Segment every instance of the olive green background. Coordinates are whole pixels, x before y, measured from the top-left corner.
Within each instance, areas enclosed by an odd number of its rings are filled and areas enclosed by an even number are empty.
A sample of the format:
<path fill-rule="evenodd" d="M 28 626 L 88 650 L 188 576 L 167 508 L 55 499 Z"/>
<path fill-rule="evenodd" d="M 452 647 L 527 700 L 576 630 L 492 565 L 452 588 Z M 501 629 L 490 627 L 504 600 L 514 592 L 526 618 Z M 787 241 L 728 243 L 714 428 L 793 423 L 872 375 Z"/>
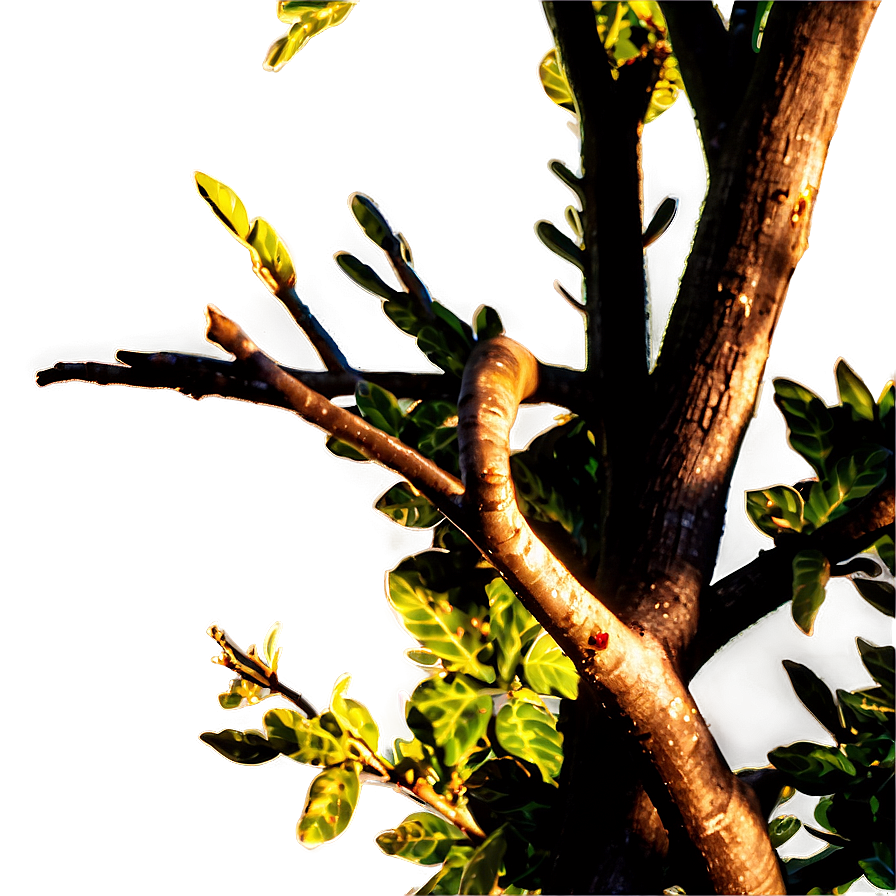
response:
<path fill-rule="evenodd" d="M 546 168 L 551 157 L 577 164 L 571 117 L 542 94 L 536 68 L 551 39 L 537 3 L 454 4 L 365 0 L 342 25 L 316 38 L 277 75 L 260 67 L 269 44 L 284 31 L 272 2 L 97 3 L 10 4 L 0 17 L 5 158 L 2 186 L 4 467 L 3 736 L 3 880 L 9 892 L 184 893 L 212 887 L 233 892 L 402 893 L 426 879 L 426 871 L 380 854 L 373 837 L 418 808 L 387 790 L 365 787 L 349 830 L 335 843 L 309 853 L 295 842 L 295 826 L 314 770 L 281 760 L 253 769 L 229 764 L 198 740 L 200 731 L 258 726 L 263 707 L 228 714 L 217 705 L 229 675 L 207 661 L 216 649 L 204 630 L 215 621 L 245 647 L 282 619 L 282 678 L 321 705 L 341 672 L 353 675 L 352 695 L 370 708 L 387 738 L 404 733 L 400 699 L 419 679 L 402 652 L 413 644 L 394 621 L 383 594 L 383 572 L 427 543 L 427 534 L 404 531 L 371 508 L 396 476 L 332 457 L 321 434 L 287 413 L 214 399 L 195 403 L 175 394 L 76 384 L 36 389 L 32 372 L 60 360 L 111 360 L 115 348 L 216 352 L 204 340 L 203 308 L 213 301 L 277 359 L 295 366 L 320 367 L 309 345 L 252 273 L 248 258 L 196 194 L 191 172 L 200 169 L 230 186 L 286 239 L 298 272 L 298 290 L 358 367 L 431 369 L 415 347 L 331 261 L 343 249 L 385 272 L 386 266 L 349 215 L 347 196 L 358 189 L 373 197 L 413 247 L 417 269 L 438 299 L 467 320 L 482 302 L 497 307 L 509 333 L 549 363 L 581 364 L 584 344 L 578 316 L 551 288 L 554 277 L 576 291 L 576 272 L 537 242 L 533 223 L 544 217 L 560 223 L 568 193 Z M 843 355 L 877 395 L 894 372 L 892 127 L 890 37 L 896 6 L 882 4 L 859 63 L 829 156 L 806 255 L 794 278 L 765 376 L 798 379 L 833 403 L 835 358 Z M 780 659 L 803 661 L 834 687 L 856 688 L 867 682 L 852 638 L 887 641 L 889 623 L 842 581 L 834 582 L 811 639 L 800 634 L 784 609 L 755 627 L 701 673 L 694 692 L 732 766 L 759 765 L 778 744 L 826 735 L 792 695 Z M 661 333 L 701 200 L 704 170 L 683 98 L 645 131 L 646 212 L 672 192 L 682 198 L 679 219 L 648 253 L 655 335 Z M 772 544 L 746 521 L 742 492 L 810 475 L 790 449 L 768 386 L 734 480 L 718 574 L 730 572 Z M 514 436 L 518 447 L 551 422 L 555 409 L 525 410 Z M 803 832 L 788 844 L 795 852 L 819 845 Z"/>

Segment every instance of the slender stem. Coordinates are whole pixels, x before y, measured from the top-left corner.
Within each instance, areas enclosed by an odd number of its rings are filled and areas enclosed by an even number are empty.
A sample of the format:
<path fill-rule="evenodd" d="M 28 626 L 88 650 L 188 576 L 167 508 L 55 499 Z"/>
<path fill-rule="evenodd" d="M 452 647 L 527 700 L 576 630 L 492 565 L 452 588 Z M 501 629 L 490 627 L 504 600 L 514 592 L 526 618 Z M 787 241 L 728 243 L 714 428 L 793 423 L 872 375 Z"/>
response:
<path fill-rule="evenodd" d="M 362 378 L 349 364 L 345 356 L 332 337 L 310 310 L 299 298 L 294 287 L 284 287 L 276 290 L 275 295 L 286 308 L 294 320 L 311 342 L 328 371 L 345 372 L 354 377 L 356 382 Z"/>

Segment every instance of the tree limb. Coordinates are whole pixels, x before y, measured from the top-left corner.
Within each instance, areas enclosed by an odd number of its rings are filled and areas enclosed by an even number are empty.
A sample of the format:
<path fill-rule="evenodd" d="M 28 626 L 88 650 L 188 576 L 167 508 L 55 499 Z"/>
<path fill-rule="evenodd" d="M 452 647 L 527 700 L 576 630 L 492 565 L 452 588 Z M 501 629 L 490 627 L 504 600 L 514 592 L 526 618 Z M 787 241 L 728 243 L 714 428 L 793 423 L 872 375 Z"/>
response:
<path fill-rule="evenodd" d="M 173 389 L 196 399 L 211 396 L 239 399 L 259 404 L 285 408 L 291 407 L 282 395 L 264 382 L 252 377 L 246 367 L 239 362 L 184 353 L 168 352 L 143 352 L 120 350 L 115 355 L 122 364 L 94 362 L 62 362 L 38 372 L 36 379 L 39 386 L 68 381 L 90 382 L 100 385 L 116 384 L 147 388 Z M 360 376 L 402 398 L 457 400 L 459 381 L 452 376 L 440 373 L 408 373 L 400 371 L 363 371 Z M 580 414 L 593 398 L 585 392 L 582 372 L 568 368 L 540 364 L 539 389 L 526 400 L 530 403 L 552 403 Z M 306 371 L 280 365 L 285 372 L 328 399 L 353 395 L 357 381 L 353 373 L 346 371 Z"/>
<path fill-rule="evenodd" d="M 304 419 L 354 447 L 370 459 L 400 474 L 443 512 L 456 511 L 464 489 L 459 481 L 422 455 L 343 408 L 336 406 L 287 373 L 257 347 L 240 327 L 212 306 L 208 306 L 208 338 L 250 366 L 259 379 L 283 394 L 294 411 Z"/>
<path fill-rule="evenodd" d="M 688 653 L 687 664 L 692 676 L 719 650 L 735 637 L 768 614 L 792 599 L 792 560 L 798 551 L 814 547 L 822 551 L 832 564 L 848 559 L 867 548 L 885 533 L 891 532 L 894 524 L 894 490 L 891 482 L 868 496 L 850 511 L 806 537 L 783 537 L 772 550 L 762 552 L 753 561 L 722 579 L 706 591 L 701 599 L 701 617 L 700 626 Z"/>
<path fill-rule="evenodd" d="M 688 99 L 693 108 L 707 161 L 711 171 L 715 164 L 719 148 L 718 134 L 723 104 L 726 100 L 726 82 L 727 56 L 725 51 L 729 36 L 715 4 L 708 0 L 698 2 L 665 2 L 661 4 L 662 12 L 668 26 L 674 54 L 679 64 Z"/>
<path fill-rule="evenodd" d="M 508 338 L 499 337 L 477 346 L 466 367 L 459 406 L 458 436 L 465 505 L 476 517 L 472 540 L 501 573 L 526 606 L 545 625 L 577 667 L 584 683 L 600 696 L 604 688 L 611 693 L 636 732 L 680 812 L 691 839 L 702 853 L 717 893 L 783 893 L 783 883 L 765 827 L 748 791 L 727 768 L 707 727 L 661 645 L 649 633 L 632 631 L 580 584 L 544 546 L 526 523 L 516 502 L 509 466 L 509 434 L 520 400 L 537 386 L 537 363 L 530 353 Z M 605 649 L 596 649 L 595 633 L 609 633 Z"/>

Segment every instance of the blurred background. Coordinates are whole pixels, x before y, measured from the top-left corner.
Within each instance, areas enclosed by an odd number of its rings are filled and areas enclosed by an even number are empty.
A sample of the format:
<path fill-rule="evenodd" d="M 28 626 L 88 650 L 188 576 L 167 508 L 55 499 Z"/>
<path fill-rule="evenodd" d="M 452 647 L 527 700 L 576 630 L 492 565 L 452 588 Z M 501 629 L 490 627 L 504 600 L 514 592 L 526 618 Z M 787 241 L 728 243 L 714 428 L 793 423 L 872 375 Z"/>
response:
<path fill-rule="evenodd" d="M 229 236 L 194 189 L 194 168 L 227 183 L 287 241 L 298 272 L 298 290 L 357 367 L 432 370 L 411 340 L 386 321 L 378 300 L 351 284 L 331 258 L 346 249 L 385 273 L 385 259 L 354 223 L 346 199 L 356 189 L 372 196 L 413 247 L 417 270 L 437 298 L 467 320 L 483 301 L 499 309 L 508 332 L 546 362 L 578 367 L 585 359 L 581 321 L 551 287 L 555 277 L 577 292 L 577 272 L 538 243 L 533 224 L 544 217 L 560 224 L 570 194 L 546 168 L 551 158 L 578 163 L 570 116 L 543 95 L 536 69 L 552 41 L 538 4 L 491 2 L 473 6 L 367 0 L 339 27 L 315 38 L 280 74 L 261 70 L 267 47 L 284 32 L 273 3 L 51 3 L 8 4 L 1 16 L 4 141 L 2 242 L 7 344 L 1 359 L 4 408 L 4 592 L 3 880 L 9 892 L 177 893 L 224 886 L 235 891 L 403 893 L 427 879 L 427 870 L 381 855 L 373 838 L 417 808 L 389 790 L 367 786 L 348 831 L 336 842 L 309 853 L 293 835 L 314 770 L 283 759 L 254 768 L 230 764 L 197 739 L 202 730 L 256 727 L 273 702 L 228 714 L 216 702 L 231 676 L 207 660 L 217 651 L 205 631 L 215 621 L 245 648 L 282 620 L 282 679 L 322 707 L 340 673 L 352 673 L 351 695 L 369 706 L 387 739 L 406 734 L 400 702 L 421 676 L 402 654 L 413 643 L 392 616 L 383 592 L 384 572 L 429 543 L 429 533 L 407 533 L 372 508 L 397 476 L 326 452 L 323 435 L 289 413 L 215 398 L 196 403 L 174 393 L 66 383 L 38 391 L 32 375 L 59 360 L 112 360 L 116 348 L 218 353 L 204 341 L 204 307 L 214 302 L 281 363 L 320 369 L 309 343 L 252 273 L 247 253 Z M 787 375 L 835 402 L 834 362 L 843 355 L 877 396 L 894 371 L 891 261 L 894 195 L 885 97 L 892 74 L 887 36 L 896 23 L 896 6 L 884 3 L 867 39 L 833 142 L 813 221 L 810 249 L 796 271 L 766 372 L 766 387 L 734 480 L 717 576 L 732 571 L 772 544 L 746 521 L 743 490 L 804 479 L 810 470 L 786 445 L 784 421 L 772 403 L 771 378 Z M 750 630 L 710 663 L 694 683 L 695 696 L 731 766 L 762 765 L 775 745 L 827 736 L 793 695 L 780 659 L 804 662 L 835 688 L 868 685 L 853 637 L 889 643 L 891 626 L 844 581 L 834 581 L 811 639 L 798 632 L 786 607 Z M 645 132 L 646 213 L 670 193 L 682 198 L 679 218 L 648 254 L 654 337 L 660 338 L 702 202 L 706 178 L 689 108 L 684 97 Z M 555 407 L 525 409 L 513 435 L 518 448 L 552 422 Z M 788 844 L 792 852 L 816 851 L 821 843 L 802 833 Z"/>

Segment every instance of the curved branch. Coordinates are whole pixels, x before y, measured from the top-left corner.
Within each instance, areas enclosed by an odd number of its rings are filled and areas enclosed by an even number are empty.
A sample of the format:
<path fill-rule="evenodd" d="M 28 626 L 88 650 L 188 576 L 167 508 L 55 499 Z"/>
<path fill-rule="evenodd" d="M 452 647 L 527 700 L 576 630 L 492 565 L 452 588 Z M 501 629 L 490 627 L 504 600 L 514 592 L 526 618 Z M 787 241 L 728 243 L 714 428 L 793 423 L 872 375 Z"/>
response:
<path fill-rule="evenodd" d="M 885 533 L 891 532 L 894 524 L 894 485 L 889 484 L 870 495 L 849 512 L 805 538 L 794 537 L 781 539 L 774 549 L 761 553 L 751 562 L 708 588 L 701 598 L 700 625 L 687 656 L 687 664 L 692 677 L 719 650 L 735 637 L 792 598 L 792 559 L 799 550 L 817 546 L 833 565 L 854 556 L 867 548 Z"/>
<path fill-rule="evenodd" d="M 605 687 L 631 723 L 682 816 L 689 835 L 702 854 L 717 892 L 729 893 L 783 893 L 783 881 L 761 817 L 750 792 L 727 768 L 707 727 L 662 647 L 649 633 L 632 631 L 579 583 L 532 532 L 517 506 L 509 466 L 509 435 L 520 401 L 537 386 L 537 362 L 527 350 L 504 336 L 479 345 L 472 354 L 464 374 L 459 409 L 458 434 L 465 506 L 476 518 L 472 538 L 540 622 L 544 624 L 574 662 L 584 682 L 600 696 Z M 600 631 L 608 634 L 608 640 L 595 638 Z"/>
<path fill-rule="evenodd" d="M 290 406 L 299 416 L 354 447 L 370 459 L 402 475 L 437 507 L 457 515 L 458 500 L 463 493 L 463 486 L 457 479 L 417 452 L 343 408 L 336 406 L 287 373 L 255 345 L 240 327 L 212 306 L 208 306 L 208 338 L 250 366 L 257 378 L 284 395 Z"/>

